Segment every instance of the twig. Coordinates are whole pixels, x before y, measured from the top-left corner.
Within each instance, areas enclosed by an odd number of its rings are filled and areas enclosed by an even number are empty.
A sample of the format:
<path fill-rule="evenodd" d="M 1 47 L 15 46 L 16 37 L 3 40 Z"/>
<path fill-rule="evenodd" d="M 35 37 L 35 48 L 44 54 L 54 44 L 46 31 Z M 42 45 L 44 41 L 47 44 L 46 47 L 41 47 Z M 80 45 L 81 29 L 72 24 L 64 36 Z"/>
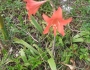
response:
<path fill-rule="evenodd" d="M 76 70 L 76 66 L 68 64 L 66 64 L 62 62 L 60 63 L 62 64 L 69 67 L 71 70 Z"/>
<path fill-rule="evenodd" d="M 28 31 L 27 33 L 34 41 L 38 42 Z"/>
<path fill-rule="evenodd" d="M 34 41 L 39 42 L 28 32 L 26 32 L 23 30 L 26 34 L 30 36 Z M 17 28 L 22 29 L 20 27 Z"/>
<path fill-rule="evenodd" d="M 72 31 L 79 33 L 81 31 L 77 30 L 73 30 L 68 24 L 68 28 Z"/>

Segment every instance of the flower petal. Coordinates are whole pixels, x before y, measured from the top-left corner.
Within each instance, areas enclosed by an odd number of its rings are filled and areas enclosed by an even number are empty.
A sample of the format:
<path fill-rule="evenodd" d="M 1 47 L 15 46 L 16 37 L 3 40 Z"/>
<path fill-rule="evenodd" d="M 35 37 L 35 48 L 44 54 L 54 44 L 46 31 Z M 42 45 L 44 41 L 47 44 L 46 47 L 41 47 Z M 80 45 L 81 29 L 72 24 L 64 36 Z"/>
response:
<path fill-rule="evenodd" d="M 54 18 L 61 19 L 62 17 L 62 10 L 60 6 L 57 11 L 53 12 L 52 18 Z"/>
<path fill-rule="evenodd" d="M 48 23 L 49 23 L 50 19 L 47 15 L 43 14 L 42 16 L 44 20 Z"/>
<path fill-rule="evenodd" d="M 61 20 L 60 23 L 63 25 L 65 25 L 71 22 L 72 21 L 72 17 L 70 18 L 65 20 Z"/>
<path fill-rule="evenodd" d="M 39 1 L 39 2 L 32 0 L 24 0 L 26 3 L 26 8 L 28 12 L 28 14 L 29 16 L 33 14 L 34 15 L 35 15 L 41 5 L 47 1 Z"/>
<path fill-rule="evenodd" d="M 58 31 L 63 37 L 65 35 L 64 30 L 64 25 L 65 25 L 71 22 L 72 20 L 72 18 L 71 18 L 64 20 L 62 16 L 62 10 L 59 6 L 58 10 L 56 10 L 53 14 L 51 18 L 50 18 L 46 15 L 44 14 L 42 15 L 44 20 L 47 22 L 47 25 L 43 32 L 43 34 L 47 34 L 49 32 L 49 28 L 52 26 L 53 26 L 54 34 L 54 36 L 56 36 L 56 32 L 58 29 Z"/>
<path fill-rule="evenodd" d="M 40 6 L 36 7 L 38 8 L 32 8 L 34 7 L 30 8 L 30 9 L 28 13 L 32 15 L 32 14 L 35 15 L 38 10 Z"/>
<path fill-rule="evenodd" d="M 47 25 L 43 32 L 43 34 L 47 34 L 49 32 L 50 26 L 51 25 Z"/>
<path fill-rule="evenodd" d="M 63 36 L 65 35 L 64 30 L 64 26 L 58 23 L 58 28 L 57 29 L 59 33 Z"/>

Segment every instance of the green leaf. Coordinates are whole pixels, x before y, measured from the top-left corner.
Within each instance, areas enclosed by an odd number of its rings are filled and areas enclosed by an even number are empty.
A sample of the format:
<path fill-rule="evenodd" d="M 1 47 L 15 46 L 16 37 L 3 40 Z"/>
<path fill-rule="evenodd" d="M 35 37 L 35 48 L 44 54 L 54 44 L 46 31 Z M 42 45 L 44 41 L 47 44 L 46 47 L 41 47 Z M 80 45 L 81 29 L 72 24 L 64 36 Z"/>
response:
<path fill-rule="evenodd" d="M 42 28 L 41 27 L 38 23 L 33 16 L 29 17 L 31 18 L 31 22 L 37 30 L 41 33 L 42 33 Z"/>
<path fill-rule="evenodd" d="M 56 67 L 56 66 L 55 62 L 53 58 L 49 58 L 51 59 L 48 59 L 48 62 L 50 66 L 51 70 L 57 70 Z"/>
<path fill-rule="evenodd" d="M 76 38 L 74 39 L 73 37 L 73 42 L 84 42 L 84 39 L 80 38 Z"/>
<path fill-rule="evenodd" d="M 79 58 L 82 59 L 83 59 L 84 56 L 82 55 L 81 54 Z"/>
<path fill-rule="evenodd" d="M 43 58 L 44 62 L 46 60 L 47 61 L 48 60 L 47 51 L 43 51 L 43 49 L 36 44 L 33 44 L 33 45 L 38 51 L 39 56 L 42 58 Z"/>
<path fill-rule="evenodd" d="M 21 57 L 23 60 L 26 66 L 29 65 L 28 61 L 25 54 L 23 49 L 22 48 L 19 52 L 21 56 Z"/>
<path fill-rule="evenodd" d="M 84 41 L 87 43 L 90 43 L 90 38 L 88 38 Z"/>
<path fill-rule="evenodd" d="M 9 40 L 10 39 L 7 31 L 5 27 L 1 29 L 2 33 L 3 36 L 5 40 Z"/>
<path fill-rule="evenodd" d="M 52 58 L 54 57 L 52 54 L 52 53 L 47 47 L 46 49 L 47 51 Z"/>
<path fill-rule="evenodd" d="M 80 34 L 78 34 L 74 36 L 73 39 L 79 38 L 80 36 Z"/>
<path fill-rule="evenodd" d="M 16 38 L 13 39 L 15 43 L 18 43 L 23 45 L 29 49 L 30 49 L 30 50 L 32 53 L 33 55 L 34 53 L 38 54 L 38 51 L 26 42 L 24 40 Z"/>
<path fill-rule="evenodd" d="M 82 33 L 80 33 L 78 34 L 73 37 L 73 42 L 84 42 L 84 39 L 82 37 Z"/>
<path fill-rule="evenodd" d="M 64 47 L 64 44 L 61 37 L 60 36 L 59 41 L 62 47 L 63 45 Z"/>
<path fill-rule="evenodd" d="M 5 40 L 8 40 L 9 38 L 9 37 L 8 33 L 4 24 L 3 19 L 0 14 L 0 29 L 2 32 L 2 34 Z"/>

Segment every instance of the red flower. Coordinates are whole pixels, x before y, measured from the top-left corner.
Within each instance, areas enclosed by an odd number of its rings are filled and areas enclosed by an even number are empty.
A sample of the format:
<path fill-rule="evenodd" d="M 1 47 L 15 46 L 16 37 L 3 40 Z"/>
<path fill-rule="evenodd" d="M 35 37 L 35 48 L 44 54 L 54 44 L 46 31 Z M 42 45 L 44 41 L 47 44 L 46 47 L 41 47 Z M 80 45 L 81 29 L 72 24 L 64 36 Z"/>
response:
<path fill-rule="evenodd" d="M 72 17 L 68 19 L 64 20 L 62 16 L 62 10 L 59 6 L 58 10 L 54 11 L 52 17 L 50 18 L 46 15 L 44 14 L 42 15 L 44 20 L 47 22 L 47 25 L 43 32 L 43 34 L 47 34 L 49 31 L 49 29 L 52 25 L 54 32 L 54 36 L 56 36 L 56 29 L 63 37 L 65 35 L 64 30 L 64 26 L 72 21 Z"/>
<path fill-rule="evenodd" d="M 35 14 L 38 10 L 41 5 L 47 1 L 42 1 L 38 2 L 33 0 L 24 0 L 27 4 L 26 3 L 26 8 L 28 12 L 28 14 L 29 18 L 31 14 L 32 16 L 32 14 L 35 15 Z"/>

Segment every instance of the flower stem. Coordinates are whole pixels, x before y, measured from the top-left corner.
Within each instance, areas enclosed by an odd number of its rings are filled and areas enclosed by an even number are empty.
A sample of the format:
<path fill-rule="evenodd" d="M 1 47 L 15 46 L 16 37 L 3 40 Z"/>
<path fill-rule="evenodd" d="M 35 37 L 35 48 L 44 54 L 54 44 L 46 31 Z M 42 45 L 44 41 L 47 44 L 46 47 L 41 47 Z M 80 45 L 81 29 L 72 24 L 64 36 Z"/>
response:
<path fill-rule="evenodd" d="M 56 36 L 54 36 L 54 39 L 52 49 L 52 53 L 54 57 L 55 55 L 55 51 L 54 50 L 55 44 L 55 40 Z"/>

